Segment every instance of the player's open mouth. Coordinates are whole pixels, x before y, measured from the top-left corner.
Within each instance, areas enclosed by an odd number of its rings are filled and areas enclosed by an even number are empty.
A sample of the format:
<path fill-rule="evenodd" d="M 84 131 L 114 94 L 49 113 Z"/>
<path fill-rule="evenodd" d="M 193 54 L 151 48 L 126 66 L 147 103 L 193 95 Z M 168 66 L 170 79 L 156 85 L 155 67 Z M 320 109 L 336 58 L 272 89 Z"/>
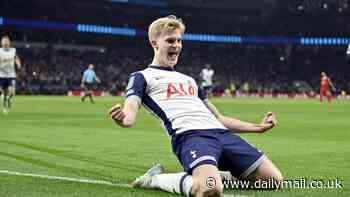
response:
<path fill-rule="evenodd" d="M 168 52 L 168 56 L 172 59 L 177 57 L 178 56 L 178 52 Z"/>

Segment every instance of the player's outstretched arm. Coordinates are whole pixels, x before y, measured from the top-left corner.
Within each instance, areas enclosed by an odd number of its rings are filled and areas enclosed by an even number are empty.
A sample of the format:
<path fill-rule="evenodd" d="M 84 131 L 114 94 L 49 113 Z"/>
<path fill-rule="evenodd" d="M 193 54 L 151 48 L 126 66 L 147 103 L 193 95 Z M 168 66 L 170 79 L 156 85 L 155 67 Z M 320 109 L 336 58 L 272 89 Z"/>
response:
<path fill-rule="evenodd" d="M 22 66 L 20 58 L 16 55 L 15 58 L 15 64 L 16 64 L 18 69 L 21 69 Z"/>
<path fill-rule="evenodd" d="M 101 82 L 100 78 L 96 75 L 95 74 L 95 79 L 98 83 L 102 83 Z"/>
<path fill-rule="evenodd" d="M 271 112 L 268 112 L 263 119 L 260 124 L 255 124 L 247 122 L 246 122 L 233 118 L 222 115 L 213 104 L 209 101 L 207 101 L 206 104 L 208 108 L 224 126 L 229 129 L 235 132 L 240 133 L 262 133 L 270 129 L 271 129 L 277 125 L 277 120 L 275 114 Z"/>
<path fill-rule="evenodd" d="M 119 104 L 114 105 L 109 111 L 109 114 L 110 116 L 115 122 L 117 124 L 120 126 L 125 128 L 130 127 L 135 123 L 137 114 L 139 109 L 139 103 L 135 100 L 131 99 L 127 99 L 124 104 L 124 107 L 123 107 Z"/>
<path fill-rule="evenodd" d="M 330 78 L 329 79 L 329 83 L 331 87 L 332 90 L 335 91 L 336 91 L 336 89 Z"/>

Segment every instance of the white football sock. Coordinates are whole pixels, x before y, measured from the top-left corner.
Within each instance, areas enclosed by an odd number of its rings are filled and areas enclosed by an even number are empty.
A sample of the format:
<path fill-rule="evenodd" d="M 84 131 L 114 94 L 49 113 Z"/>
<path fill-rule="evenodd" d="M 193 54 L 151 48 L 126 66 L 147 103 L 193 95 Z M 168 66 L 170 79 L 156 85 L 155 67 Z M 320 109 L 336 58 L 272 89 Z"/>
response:
<path fill-rule="evenodd" d="M 184 172 L 179 173 L 163 174 L 156 175 L 152 177 L 151 188 L 155 188 L 172 193 L 181 194 L 181 195 L 190 196 L 191 190 L 193 185 L 193 181 L 192 176 Z"/>

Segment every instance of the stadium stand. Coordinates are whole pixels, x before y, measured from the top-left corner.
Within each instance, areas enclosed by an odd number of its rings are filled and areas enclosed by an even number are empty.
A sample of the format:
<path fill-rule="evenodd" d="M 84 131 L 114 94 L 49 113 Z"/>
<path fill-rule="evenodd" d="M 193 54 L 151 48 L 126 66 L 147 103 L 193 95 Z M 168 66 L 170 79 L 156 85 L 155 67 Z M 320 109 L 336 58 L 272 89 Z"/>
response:
<path fill-rule="evenodd" d="M 160 15 L 175 14 L 183 18 L 188 27 L 187 31 L 193 33 L 254 36 L 266 36 L 277 37 L 281 36 L 294 37 L 308 36 L 321 37 L 346 37 L 350 31 L 348 1 L 322 1 L 324 4 L 309 4 L 305 1 L 288 1 L 288 3 L 277 3 L 267 11 L 255 9 L 249 10 L 241 10 L 237 8 L 227 9 L 211 7 L 201 0 L 202 6 L 196 6 L 173 4 L 160 8 L 153 5 L 139 5 L 120 3 L 85 1 L 52 1 L 34 0 L 26 1 L 24 7 L 21 0 L 0 1 L 0 10 L 2 15 L 8 18 L 73 23 L 111 25 L 119 27 L 130 27 L 145 31 L 139 32 L 142 36 L 131 37 L 74 32 L 59 30 L 36 29 L 29 27 L 0 26 L 0 34 L 10 34 L 13 40 L 17 41 L 18 53 L 22 58 L 24 63 L 24 69 L 19 73 L 18 88 L 19 93 L 26 94 L 67 94 L 67 90 L 79 90 L 81 72 L 88 63 L 95 63 L 98 75 L 103 79 L 103 83 L 95 88 L 114 93 L 122 91 L 129 75 L 134 71 L 146 66 L 151 62 L 152 54 L 145 34 L 149 22 Z M 249 83 L 251 92 L 260 93 L 292 93 L 308 91 L 308 95 L 318 91 L 321 70 L 327 72 L 334 82 L 338 92 L 343 91 L 350 92 L 350 69 L 345 57 L 347 45 L 330 45 L 332 46 L 289 44 L 262 44 L 246 43 L 242 44 L 197 42 L 186 41 L 180 64 L 176 66 L 178 70 L 189 74 L 198 80 L 198 75 L 203 65 L 207 62 L 211 63 L 216 72 L 214 79 L 215 87 L 214 91 L 221 93 L 233 83 L 241 90 L 244 83 Z M 44 42 L 43 46 L 35 46 L 32 42 Z M 87 49 L 76 45 L 88 45 Z M 30 10 L 23 8 L 28 6 L 34 8 Z M 62 45 L 67 47 L 56 47 Z"/>

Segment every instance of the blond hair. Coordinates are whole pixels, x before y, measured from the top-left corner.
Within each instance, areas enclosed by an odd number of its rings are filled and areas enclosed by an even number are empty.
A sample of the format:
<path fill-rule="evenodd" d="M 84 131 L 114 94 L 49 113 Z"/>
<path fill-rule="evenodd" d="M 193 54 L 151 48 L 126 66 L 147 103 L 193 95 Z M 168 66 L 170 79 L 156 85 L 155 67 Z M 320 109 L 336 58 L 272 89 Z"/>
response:
<path fill-rule="evenodd" d="M 9 39 L 10 40 L 9 36 L 5 35 L 4 35 L 0 38 L 3 39 Z"/>
<path fill-rule="evenodd" d="M 182 20 L 183 19 L 177 18 L 177 17 L 173 15 L 170 15 L 166 17 L 159 18 L 151 23 L 150 27 L 149 25 L 148 34 L 149 40 L 150 42 L 156 40 L 157 38 L 162 32 L 173 31 L 177 29 L 179 29 L 181 32 L 182 35 L 185 31 L 185 26 Z"/>

